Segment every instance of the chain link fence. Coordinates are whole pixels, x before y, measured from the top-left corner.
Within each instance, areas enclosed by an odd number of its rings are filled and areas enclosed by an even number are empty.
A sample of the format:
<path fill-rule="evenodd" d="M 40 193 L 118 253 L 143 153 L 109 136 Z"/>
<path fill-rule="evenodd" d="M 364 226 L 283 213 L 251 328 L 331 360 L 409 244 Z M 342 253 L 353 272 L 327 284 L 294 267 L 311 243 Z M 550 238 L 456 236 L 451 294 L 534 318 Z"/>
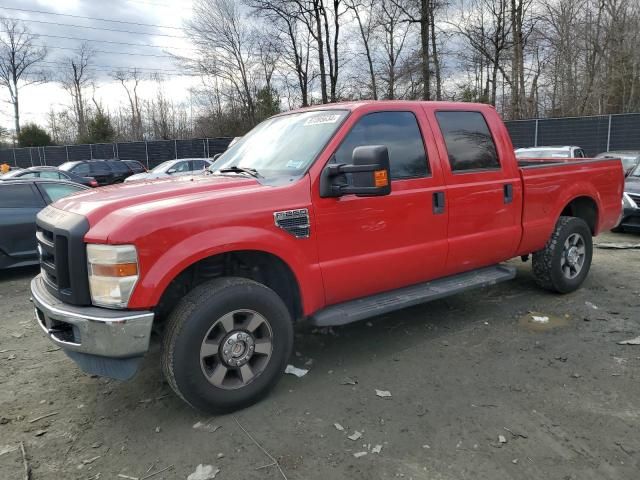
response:
<path fill-rule="evenodd" d="M 563 145 L 573 145 L 582 147 L 588 156 L 594 156 L 602 152 L 620 150 L 640 150 L 640 113 L 630 113 L 628 114 L 619 114 L 583 117 L 572 117 L 522 120 L 505 122 L 515 148 L 540 146 Z"/>
<path fill-rule="evenodd" d="M 6 163 L 13 166 L 24 168 L 43 165 L 58 166 L 68 161 L 95 159 L 104 159 L 137 160 L 150 169 L 167 160 L 182 158 L 208 158 L 225 151 L 233 137 L 219 137 L 202 139 L 182 140 L 149 141 L 97 144 L 90 144 L 20 148 L 0 150 L 0 163 Z"/>

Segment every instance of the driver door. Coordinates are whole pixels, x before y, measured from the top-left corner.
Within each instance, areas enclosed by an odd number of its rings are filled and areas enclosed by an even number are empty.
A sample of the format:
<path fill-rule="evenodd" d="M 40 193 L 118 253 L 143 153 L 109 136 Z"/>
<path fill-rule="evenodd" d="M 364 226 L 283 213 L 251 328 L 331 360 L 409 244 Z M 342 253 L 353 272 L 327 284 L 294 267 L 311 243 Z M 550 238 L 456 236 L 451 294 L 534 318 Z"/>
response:
<path fill-rule="evenodd" d="M 447 252 L 447 214 L 435 211 L 433 197 L 442 187 L 441 172 L 431 133 L 424 114 L 421 110 L 401 105 L 397 110 L 376 111 L 373 105 L 354 111 L 341 131 L 348 131 L 334 152 L 331 161 L 338 163 L 351 163 L 353 149 L 358 146 L 371 145 L 384 145 L 388 147 L 391 172 L 391 193 L 385 196 L 373 197 L 346 195 L 336 198 L 320 198 L 317 183 L 314 189 L 314 206 L 316 235 L 327 306 L 333 304 L 425 281 L 443 274 Z"/>

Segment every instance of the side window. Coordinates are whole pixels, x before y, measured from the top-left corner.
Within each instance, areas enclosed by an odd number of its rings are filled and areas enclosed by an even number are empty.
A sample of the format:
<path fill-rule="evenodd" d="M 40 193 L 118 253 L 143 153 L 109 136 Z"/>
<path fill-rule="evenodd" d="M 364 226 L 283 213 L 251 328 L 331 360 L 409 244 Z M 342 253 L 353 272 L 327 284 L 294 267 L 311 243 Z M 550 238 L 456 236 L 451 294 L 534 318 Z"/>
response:
<path fill-rule="evenodd" d="M 111 162 L 107 162 L 107 163 L 111 168 L 114 172 L 121 173 L 128 173 L 130 170 L 129 166 L 126 163 L 118 161 L 113 161 Z"/>
<path fill-rule="evenodd" d="M 39 194 L 32 188 L 30 184 L 0 185 L 0 209 L 5 208 L 34 208 L 43 206 L 42 200 Z"/>
<path fill-rule="evenodd" d="M 45 195 L 49 200 L 51 204 L 59 199 L 69 195 L 83 189 L 81 186 L 55 183 L 41 183 L 39 186 L 43 191 Z"/>
<path fill-rule="evenodd" d="M 90 172 L 90 168 L 88 164 L 84 163 L 82 163 L 72 168 L 72 172 L 79 176 L 88 175 Z"/>
<path fill-rule="evenodd" d="M 576 157 L 579 158 L 584 158 L 585 156 L 585 154 L 583 150 L 582 149 L 578 149 L 576 152 Z"/>
<path fill-rule="evenodd" d="M 59 179 L 60 177 L 57 171 L 41 171 L 40 173 L 40 177 L 42 178 L 55 179 Z"/>
<path fill-rule="evenodd" d="M 31 172 L 20 175 L 20 178 L 35 178 L 39 176 L 39 172 Z"/>
<path fill-rule="evenodd" d="M 194 160 L 193 163 L 193 170 L 199 171 L 205 168 L 205 162 L 202 160 Z"/>
<path fill-rule="evenodd" d="M 379 112 L 369 114 L 361 118 L 353 127 L 335 153 L 335 159 L 336 163 L 352 164 L 352 154 L 354 149 L 359 146 L 376 145 L 384 145 L 388 148 L 392 180 L 425 177 L 429 175 L 429 167 L 422 137 L 415 115 L 410 112 Z"/>
<path fill-rule="evenodd" d="M 452 111 L 442 111 L 435 114 L 445 140 L 449 161 L 453 172 L 484 169 L 499 169 L 500 165 L 495 145 L 486 121 L 480 112 Z"/>
<path fill-rule="evenodd" d="M 186 172 L 190 171 L 189 163 L 188 161 L 184 161 L 176 164 L 173 168 L 177 172 Z"/>
<path fill-rule="evenodd" d="M 111 170 L 106 162 L 93 162 L 89 164 L 91 173 L 101 174 L 103 175 L 111 173 Z"/>

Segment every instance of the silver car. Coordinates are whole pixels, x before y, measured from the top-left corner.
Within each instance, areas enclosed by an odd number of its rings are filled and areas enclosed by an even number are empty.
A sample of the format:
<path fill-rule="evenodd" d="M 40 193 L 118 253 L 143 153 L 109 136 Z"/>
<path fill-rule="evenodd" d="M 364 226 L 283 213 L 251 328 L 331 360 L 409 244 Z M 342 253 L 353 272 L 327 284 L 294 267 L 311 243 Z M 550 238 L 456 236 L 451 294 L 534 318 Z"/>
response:
<path fill-rule="evenodd" d="M 178 159 L 165 161 L 148 172 L 131 175 L 124 180 L 126 182 L 164 178 L 175 176 L 191 175 L 200 173 L 214 163 L 208 159 L 198 158 L 190 158 L 188 159 Z"/>

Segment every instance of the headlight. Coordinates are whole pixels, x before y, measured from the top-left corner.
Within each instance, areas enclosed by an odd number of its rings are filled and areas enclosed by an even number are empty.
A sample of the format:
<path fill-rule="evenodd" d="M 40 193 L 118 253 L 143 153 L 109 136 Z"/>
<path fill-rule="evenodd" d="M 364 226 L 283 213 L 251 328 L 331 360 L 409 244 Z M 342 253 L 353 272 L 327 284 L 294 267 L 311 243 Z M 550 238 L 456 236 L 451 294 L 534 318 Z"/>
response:
<path fill-rule="evenodd" d="M 115 245 L 87 244 L 87 253 L 89 284 L 93 304 L 106 307 L 117 308 L 125 308 L 128 302 L 138 278 L 138 268 L 137 253 L 134 245 Z"/>
<path fill-rule="evenodd" d="M 623 206 L 626 208 L 638 208 L 638 206 L 634 200 L 626 193 L 623 193 Z"/>

